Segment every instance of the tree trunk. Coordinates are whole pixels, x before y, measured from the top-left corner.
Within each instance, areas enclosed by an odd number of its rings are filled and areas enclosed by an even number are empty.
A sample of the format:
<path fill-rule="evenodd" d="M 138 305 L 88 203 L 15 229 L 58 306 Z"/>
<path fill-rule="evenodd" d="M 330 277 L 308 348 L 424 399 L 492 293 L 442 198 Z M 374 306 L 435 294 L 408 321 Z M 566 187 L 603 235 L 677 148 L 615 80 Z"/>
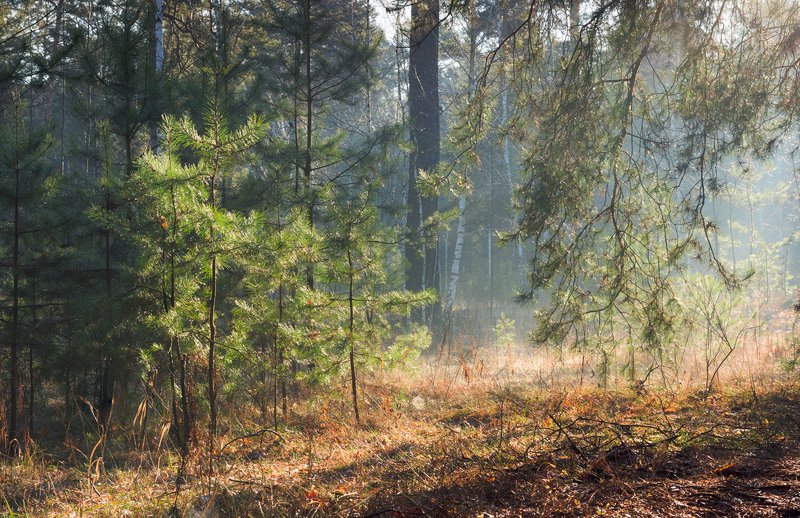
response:
<path fill-rule="evenodd" d="M 213 215 L 216 208 L 216 179 L 221 167 L 221 152 L 220 131 L 221 117 L 219 101 L 219 73 L 215 79 L 217 83 L 215 101 L 215 125 L 214 129 L 215 141 L 215 155 L 211 173 L 208 179 L 209 185 L 209 206 L 212 216 L 209 231 L 209 248 L 211 252 L 210 295 L 208 302 L 208 320 L 209 342 L 207 373 L 208 397 L 210 414 L 209 425 L 209 441 L 208 445 L 209 465 L 209 474 L 213 473 L 213 457 L 215 450 L 215 442 L 217 426 L 217 398 L 215 361 L 216 347 L 216 319 L 217 283 L 217 261 L 215 231 Z"/>
<path fill-rule="evenodd" d="M 60 40 L 62 28 L 63 13 L 65 3 L 59 0 L 55 7 L 55 23 L 52 32 L 52 42 L 50 50 L 50 55 L 55 56 L 60 47 Z M 56 84 L 57 74 L 50 74 L 46 87 L 46 94 L 43 106 L 42 120 L 46 121 L 50 121 L 55 98 Z"/>
<path fill-rule="evenodd" d="M 444 313 L 446 319 L 449 320 L 452 310 L 455 301 L 460 270 L 460 265 L 463 247 L 465 231 L 465 219 L 466 195 L 462 193 L 459 197 L 458 203 L 459 213 L 456 234 L 456 240 L 453 252 L 453 256 L 449 286 Z"/>
<path fill-rule="evenodd" d="M 155 0 L 155 13 L 154 36 L 155 70 L 156 76 L 155 80 L 157 84 L 161 82 L 161 75 L 163 70 L 164 56 L 163 29 L 163 0 Z M 159 129 L 159 122 L 156 118 L 153 122 L 151 137 L 151 144 L 154 154 L 159 154 L 159 142 L 160 138 Z"/>
<path fill-rule="evenodd" d="M 172 394 L 172 410 L 179 439 L 178 443 L 184 456 L 188 453 L 190 448 L 191 432 L 193 425 L 189 410 L 188 392 L 185 369 L 185 357 L 181 354 L 179 341 L 173 336 L 170 340 L 170 348 L 168 352 L 170 359 Z M 176 311 L 176 265 L 178 221 L 177 205 L 174 185 L 170 185 L 171 217 L 169 267 L 169 293 L 168 297 L 169 303 L 168 311 Z M 176 397 L 176 382 L 174 370 L 178 368 L 178 378 L 177 383 L 180 389 L 181 407 L 181 417 L 179 421 Z"/>
<path fill-rule="evenodd" d="M 305 130 L 305 160 L 303 169 L 304 177 L 304 187 L 310 228 L 314 229 L 314 207 L 315 203 L 312 182 L 312 143 L 313 121 L 313 90 L 311 72 L 312 59 L 311 54 L 311 0 L 306 0 L 303 4 L 304 23 L 303 44 L 305 63 L 305 107 L 306 111 Z M 313 265 L 308 265 L 306 275 L 307 288 L 314 289 L 314 280 Z"/>
<path fill-rule="evenodd" d="M 11 336 L 9 362 L 9 408 L 7 418 L 8 422 L 6 446 L 9 454 L 13 455 L 18 451 L 19 445 L 18 425 L 17 421 L 18 413 L 19 383 L 19 362 L 18 358 L 19 344 L 19 245 L 21 230 L 20 220 L 21 216 L 20 170 L 21 128 L 21 118 L 19 104 L 16 109 L 15 120 L 15 154 L 13 163 L 14 179 L 14 206 L 12 256 L 12 287 Z"/>
<path fill-rule="evenodd" d="M 209 185 L 209 205 L 212 215 L 209 231 L 209 247 L 211 251 L 210 296 L 208 302 L 208 320 L 209 342 L 207 374 L 207 384 L 209 407 L 209 436 L 208 449 L 209 475 L 213 474 L 213 458 L 215 454 L 215 449 L 217 426 L 217 395 L 215 358 L 216 354 L 216 313 L 217 291 L 217 261 L 215 231 L 213 214 L 217 207 L 216 190 L 217 176 L 221 175 L 221 166 L 222 154 L 220 137 L 221 125 L 221 98 L 223 94 L 224 85 L 221 68 L 224 64 L 225 58 L 222 0 L 212 0 L 212 15 L 214 27 L 214 42 L 218 61 L 215 73 L 214 113 L 215 121 L 214 133 L 215 143 L 215 154 L 211 173 L 208 179 Z"/>
<path fill-rule="evenodd" d="M 34 433 L 34 412 L 35 392 L 34 369 L 34 342 L 37 335 L 37 329 L 38 321 L 36 295 L 36 276 L 35 273 L 31 276 L 31 293 L 32 315 L 32 335 L 28 350 L 29 401 L 27 437 L 33 437 Z"/>
<path fill-rule="evenodd" d="M 433 172 L 440 161 L 440 125 L 439 116 L 440 108 L 438 86 L 439 8 L 436 0 L 421 0 L 412 6 L 412 26 L 410 36 L 409 75 L 409 115 L 411 123 L 410 136 L 414 148 L 410 156 L 409 174 L 407 228 L 414 237 L 418 237 L 426 220 L 438 210 L 438 196 L 421 196 L 417 184 L 419 171 Z M 426 243 L 422 254 L 413 242 L 406 246 L 406 257 L 408 264 L 406 287 L 411 291 L 420 291 L 426 288 L 438 288 L 439 278 L 436 243 Z"/>
<path fill-rule="evenodd" d="M 155 38 L 155 69 L 157 76 L 163 71 L 164 56 L 163 29 L 163 0 L 155 0 L 155 26 L 154 30 Z"/>
<path fill-rule="evenodd" d="M 511 173 L 511 149 L 509 135 L 505 133 L 502 139 L 502 176 L 508 185 L 509 191 L 513 195 L 514 184 Z M 508 122 L 509 116 L 509 110 L 508 87 L 506 75 L 502 66 L 499 74 L 501 111 L 499 124 L 501 128 Z M 512 27 L 508 5 L 504 0 L 500 0 L 500 4 L 498 24 L 498 29 L 501 40 L 505 39 L 510 34 Z M 517 239 L 515 245 L 515 250 L 517 257 L 517 265 L 520 284 L 524 283 L 526 275 L 525 266 L 524 252 L 521 240 Z M 494 247 L 493 236 L 494 229 L 491 229 L 489 239 L 489 246 Z"/>
<path fill-rule="evenodd" d="M 182 424 L 183 429 L 182 448 L 182 452 L 184 455 L 188 454 L 192 440 L 194 423 L 193 423 L 190 411 L 188 385 L 186 377 L 186 359 L 184 354 L 178 357 L 179 375 L 179 381 L 181 393 L 181 410 L 183 415 Z"/>
<path fill-rule="evenodd" d="M 211 293 L 208 305 L 209 321 L 209 340 L 208 363 L 208 395 L 210 412 L 209 433 L 209 463 L 213 457 L 216 433 L 217 413 L 216 399 L 217 395 L 215 383 L 215 357 L 216 335 L 215 315 L 216 297 L 216 287 L 217 265 L 216 255 L 212 251 L 211 264 L 211 276 L 210 281 Z M 214 203 L 214 195 L 213 178 L 212 176 L 211 199 L 211 205 L 213 211 Z M 212 236 L 210 245 L 213 249 L 214 244 L 213 233 L 213 224 L 210 232 Z M 210 471 L 212 471 L 210 463 Z"/>
<path fill-rule="evenodd" d="M 354 326 L 354 270 L 350 245 L 350 240 L 352 237 L 352 229 L 350 229 L 348 243 L 347 257 L 348 261 L 349 285 L 348 297 L 349 307 L 349 340 L 350 344 L 349 357 L 351 383 L 352 401 L 356 423 L 360 424 L 360 418 L 357 395 L 357 387 L 354 354 L 355 345 Z"/>
<path fill-rule="evenodd" d="M 214 226 L 212 222 L 209 233 L 210 240 L 209 244 L 211 251 L 210 296 L 208 303 L 209 333 L 208 368 L 207 375 L 209 409 L 210 409 L 209 432 L 209 473 L 213 473 L 213 459 L 217 426 L 217 399 L 215 363 L 216 335 L 215 315 L 217 292 L 217 259 L 215 249 Z M 210 207 L 213 213 L 216 205 L 215 192 L 215 174 L 209 178 L 210 188 Z"/>
<path fill-rule="evenodd" d="M 581 0 L 571 0 L 569 6 L 569 26 L 570 34 L 573 45 L 577 43 L 580 35 L 580 8 Z"/>
<path fill-rule="evenodd" d="M 459 197 L 458 204 L 459 212 L 450 278 L 444 312 L 445 326 L 450 327 L 452 310 L 456 297 L 465 232 L 465 224 L 466 194 L 462 192 Z M 470 102 L 474 91 L 477 31 L 476 22 L 475 0 L 469 0 L 468 4 L 469 28 L 469 38 L 470 42 L 467 84 L 467 101 Z"/>

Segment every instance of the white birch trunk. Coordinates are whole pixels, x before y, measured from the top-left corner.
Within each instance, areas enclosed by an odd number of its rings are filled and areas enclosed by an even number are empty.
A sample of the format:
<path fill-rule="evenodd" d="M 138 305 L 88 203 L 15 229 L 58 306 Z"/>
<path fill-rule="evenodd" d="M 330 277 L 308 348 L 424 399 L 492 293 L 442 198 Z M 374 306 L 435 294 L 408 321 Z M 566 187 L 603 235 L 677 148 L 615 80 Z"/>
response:
<path fill-rule="evenodd" d="M 218 66 L 220 67 L 224 66 L 224 43 L 222 11 L 222 0 L 211 0 L 212 33 L 216 55 L 216 56 L 219 61 Z"/>
<path fill-rule="evenodd" d="M 456 240 L 453 253 L 450 278 L 447 289 L 447 296 L 444 311 L 445 317 L 448 325 L 455 300 L 460 271 L 460 266 L 463 248 L 465 229 L 465 223 L 466 193 L 462 192 L 459 197 L 458 205 L 459 211 L 458 221 L 456 233 Z M 467 90 L 468 102 L 470 101 L 473 93 L 473 86 L 475 79 L 476 25 L 475 0 L 469 0 L 469 26 L 470 36 L 469 63 L 467 83 Z"/>
<path fill-rule="evenodd" d="M 163 27 L 163 0 L 155 0 L 155 24 L 154 28 L 155 42 L 155 68 L 156 76 L 155 80 L 160 83 L 164 60 Z M 153 153 L 156 155 L 160 154 L 160 144 L 162 137 L 161 125 L 157 122 L 154 122 L 154 126 L 151 130 L 151 142 Z"/>
<path fill-rule="evenodd" d="M 163 69 L 164 57 L 163 30 L 163 0 L 155 0 L 155 69 L 157 74 L 161 73 Z"/>
<path fill-rule="evenodd" d="M 503 136 L 502 147 L 503 165 L 502 169 L 504 178 L 509 186 L 509 189 L 513 194 L 514 184 L 512 179 L 511 170 L 510 141 L 507 133 Z M 500 78 L 501 98 L 501 114 L 500 127 L 502 128 L 507 124 L 509 116 L 507 85 L 505 74 L 503 73 Z M 521 240 L 517 239 L 516 246 L 517 259 L 520 282 L 524 283 L 526 275 L 524 252 Z M 504 38 L 508 30 L 502 13 L 503 7 L 503 3 L 501 0 L 500 5 L 498 21 L 498 32 Z M 492 239 L 490 235 L 490 247 L 492 244 Z M 491 260 L 491 250 L 490 252 L 490 262 Z"/>
<path fill-rule="evenodd" d="M 445 315 L 450 316 L 455 300 L 460 271 L 460 264 L 462 255 L 465 231 L 465 218 L 466 196 L 463 192 L 459 197 L 458 207 L 459 211 L 455 245 L 454 247 L 450 278 L 445 308 Z"/>

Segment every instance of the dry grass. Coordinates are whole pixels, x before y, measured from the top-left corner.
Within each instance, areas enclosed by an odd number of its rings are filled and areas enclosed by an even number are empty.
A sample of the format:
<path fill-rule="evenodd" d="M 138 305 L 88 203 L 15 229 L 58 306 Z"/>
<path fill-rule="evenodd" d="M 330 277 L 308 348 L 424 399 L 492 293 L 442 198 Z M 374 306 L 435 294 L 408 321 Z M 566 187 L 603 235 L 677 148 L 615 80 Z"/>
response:
<path fill-rule="evenodd" d="M 347 400 L 327 390 L 298 396 L 279 438 L 270 432 L 232 442 L 217 460 L 215 476 L 209 480 L 199 457 L 191 458 L 183 471 L 176 453 L 164 447 L 157 449 L 159 431 L 154 432 L 150 449 L 145 452 L 108 448 L 105 460 L 80 455 L 51 457 L 37 451 L 0 467 L 0 485 L 6 516 L 300 516 L 464 516 L 468 515 L 611 516 L 800 516 L 800 387 L 795 376 L 773 370 L 774 358 L 748 362 L 746 355 L 732 360 L 719 388 L 709 395 L 698 385 L 682 384 L 627 387 L 617 374 L 600 390 L 584 357 L 541 351 L 531 355 L 513 347 L 478 352 L 462 345 L 414 372 L 381 373 L 361 382 L 366 423 L 354 427 Z M 244 419 L 240 413 L 241 430 L 257 430 L 260 424 Z M 242 433 L 229 432 L 226 442 Z"/>

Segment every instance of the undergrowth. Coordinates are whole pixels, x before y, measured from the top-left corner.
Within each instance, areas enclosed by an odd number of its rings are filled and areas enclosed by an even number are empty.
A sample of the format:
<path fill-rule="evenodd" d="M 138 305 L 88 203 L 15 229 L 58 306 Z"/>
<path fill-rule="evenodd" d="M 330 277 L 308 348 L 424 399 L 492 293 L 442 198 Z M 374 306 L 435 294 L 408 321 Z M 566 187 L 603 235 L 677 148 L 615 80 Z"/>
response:
<path fill-rule="evenodd" d="M 579 378 L 542 377 L 542 363 L 462 354 L 454 358 L 433 358 L 416 370 L 387 372 L 360 381 L 364 408 L 362 424 L 355 425 L 345 390 L 305 388 L 294 396 L 277 429 L 264 423 L 257 405 L 230 413 L 209 474 L 205 451 L 191 451 L 185 459 L 170 442 L 169 423 L 154 423 L 144 444 L 111 431 L 109 437 L 90 433 L 80 440 L 31 447 L 0 465 L 3 516 L 364 516 L 466 515 L 485 512 L 495 515 L 666 515 L 741 514 L 766 515 L 800 509 L 800 456 L 793 454 L 800 442 L 800 387 L 793 373 L 767 372 L 741 380 L 730 376 L 711 392 L 701 385 L 632 384 L 621 381 L 602 389 Z M 769 500 L 747 499 L 730 487 L 734 475 L 755 485 L 754 473 L 765 480 L 752 494 L 764 495 L 777 491 Z M 708 484 L 727 480 L 725 488 L 707 489 Z"/>

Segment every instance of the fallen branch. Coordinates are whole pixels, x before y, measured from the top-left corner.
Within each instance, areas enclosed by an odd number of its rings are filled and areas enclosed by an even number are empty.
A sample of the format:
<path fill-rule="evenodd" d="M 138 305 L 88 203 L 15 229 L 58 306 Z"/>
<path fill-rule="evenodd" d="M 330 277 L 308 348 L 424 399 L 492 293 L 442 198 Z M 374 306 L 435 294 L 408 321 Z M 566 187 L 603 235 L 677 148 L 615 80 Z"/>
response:
<path fill-rule="evenodd" d="M 582 457 L 584 457 L 584 453 L 577 445 L 566 431 L 560 422 L 556 419 L 554 415 L 550 414 L 548 415 L 550 418 L 557 427 L 560 435 L 562 435 L 566 438 L 569 443 L 572 450 L 576 453 Z"/>
<path fill-rule="evenodd" d="M 262 435 L 266 433 L 270 433 L 274 435 L 278 438 L 280 442 L 284 442 L 283 436 L 276 431 L 270 428 L 266 428 L 257 431 L 240 436 L 234 438 L 229 441 L 221 448 L 217 457 L 221 457 L 225 449 L 232 444 L 237 441 Z"/>

